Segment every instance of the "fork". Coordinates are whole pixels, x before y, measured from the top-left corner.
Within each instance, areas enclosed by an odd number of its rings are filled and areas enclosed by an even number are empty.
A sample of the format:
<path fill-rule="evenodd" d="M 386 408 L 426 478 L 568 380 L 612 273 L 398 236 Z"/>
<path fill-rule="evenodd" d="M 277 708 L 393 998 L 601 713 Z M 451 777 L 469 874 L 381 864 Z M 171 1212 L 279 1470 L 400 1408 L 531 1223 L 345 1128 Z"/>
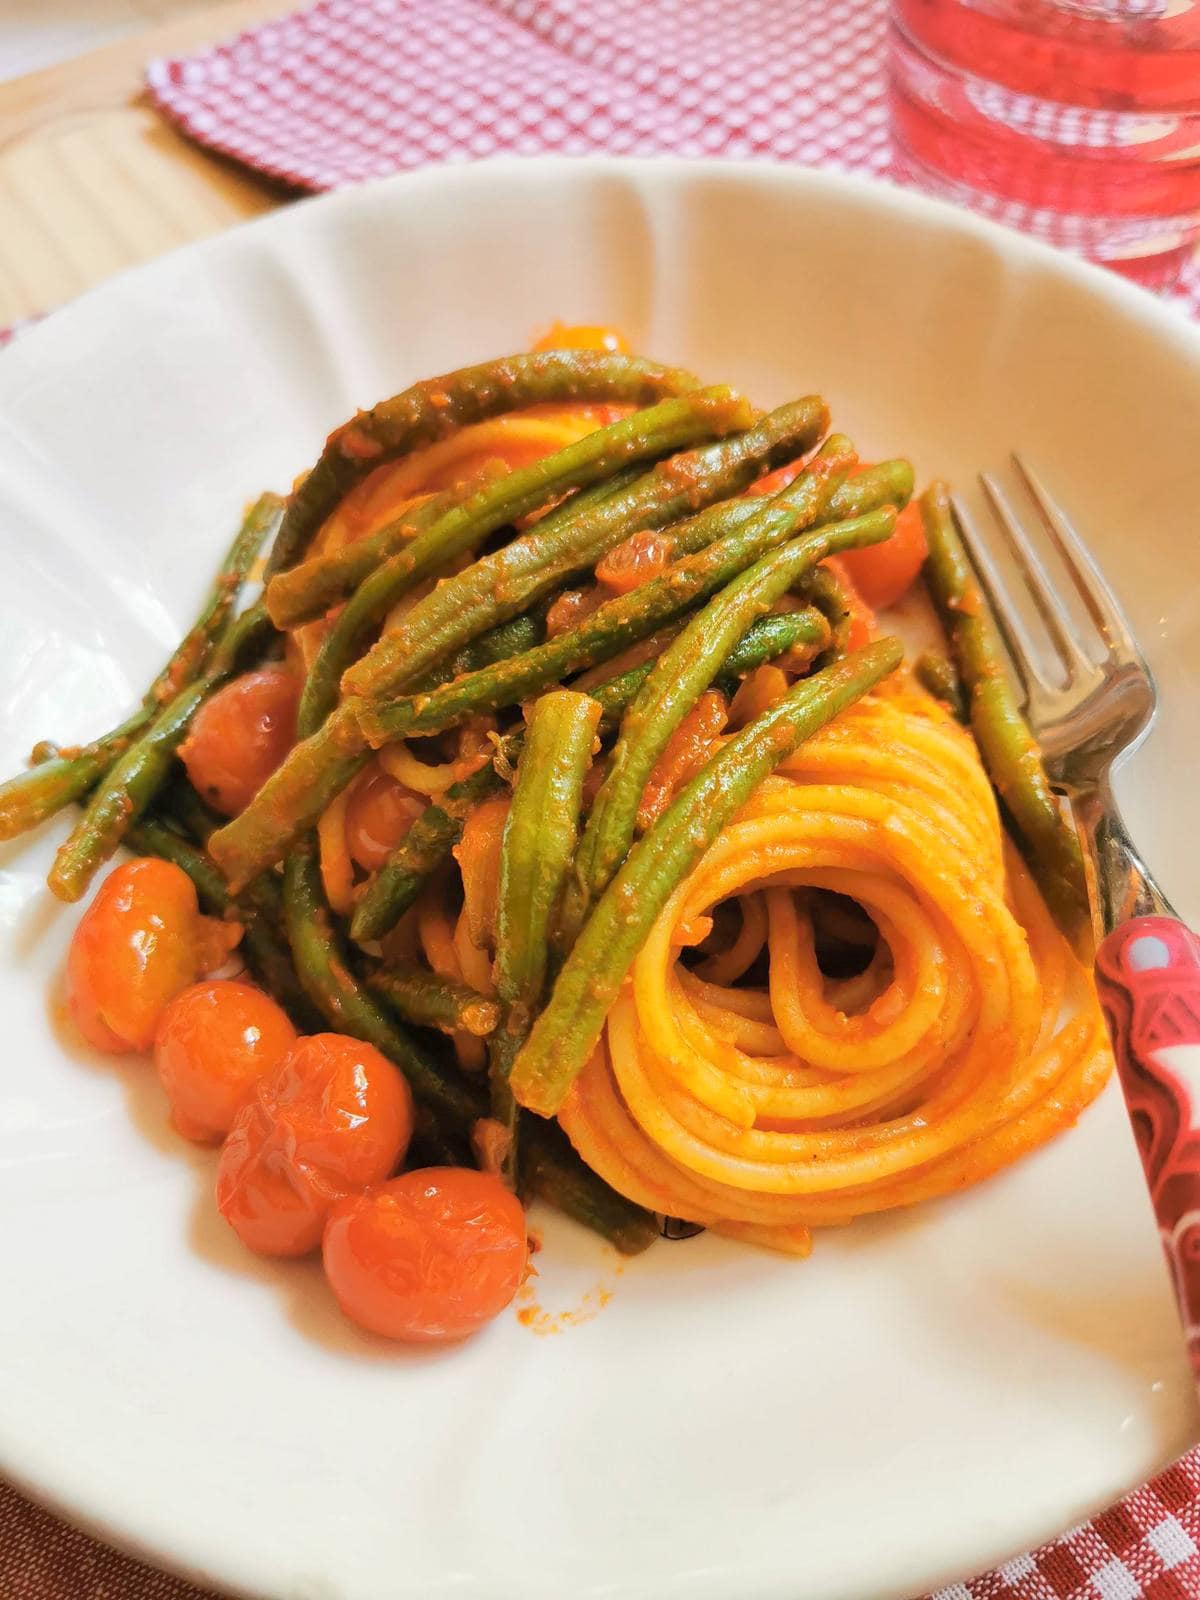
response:
<path fill-rule="evenodd" d="M 996 528 L 1059 669 L 1058 682 L 1046 674 L 1027 616 L 1007 599 L 988 540 L 957 498 L 953 501 L 955 519 L 1001 632 L 1024 699 L 1024 715 L 1041 747 L 1050 782 L 1068 801 L 1087 861 L 1095 951 L 1095 983 L 1110 1033 L 1119 1075 L 1166 1253 L 1194 1372 L 1200 1381 L 1200 940 L 1176 914 L 1140 857 L 1122 821 L 1111 787 L 1112 771 L 1145 739 L 1155 715 L 1156 691 L 1151 672 L 1114 594 L 1069 521 L 1035 472 L 1014 454 L 1013 465 L 1037 516 L 1041 536 L 1030 531 L 996 477 L 983 472 L 979 480 Z M 1086 626 L 1064 608 L 1037 547 L 1048 542 L 1057 554 L 1087 618 Z"/>

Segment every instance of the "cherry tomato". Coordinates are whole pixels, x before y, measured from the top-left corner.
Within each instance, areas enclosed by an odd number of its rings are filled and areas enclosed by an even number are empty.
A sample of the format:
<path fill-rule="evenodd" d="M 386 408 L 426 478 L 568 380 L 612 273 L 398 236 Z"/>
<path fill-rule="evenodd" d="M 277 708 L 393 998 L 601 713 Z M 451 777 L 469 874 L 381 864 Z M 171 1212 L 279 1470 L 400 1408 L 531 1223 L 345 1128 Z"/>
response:
<path fill-rule="evenodd" d="M 227 1133 L 260 1076 L 274 1069 L 296 1041 L 295 1029 L 277 1002 L 249 983 L 224 980 L 211 980 L 187 987 L 171 1000 L 160 1018 L 154 1043 L 155 1063 L 171 1104 L 171 1122 L 184 1137 L 206 1143 L 219 1142 Z"/>
<path fill-rule="evenodd" d="M 877 636 L 874 613 L 864 600 L 853 577 L 846 566 L 844 555 L 827 557 L 824 563 L 834 571 L 843 585 L 850 608 L 850 622 L 847 639 L 847 650 L 856 650 L 871 642 Z"/>
<path fill-rule="evenodd" d="M 201 916 L 193 883 L 178 866 L 153 858 L 139 858 L 116 867 L 107 877 L 75 930 L 67 960 L 68 1007 L 82 1035 L 97 1048 L 115 1053 L 150 1049 L 162 1011 L 171 999 L 203 973 L 221 965 L 241 935 L 240 926 Z"/>
<path fill-rule="evenodd" d="M 629 346 L 623 335 L 614 329 L 603 325 L 568 325 L 556 320 L 547 331 L 531 346 L 534 351 L 558 349 L 582 349 L 625 353 L 629 353 Z"/>
<path fill-rule="evenodd" d="M 429 801 L 375 766 L 362 775 L 352 791 L 347 805 L 346 818 L 347 847 L 354 861 L 366 871 L 375 871 L 383 865 L 417 818 L 428 807 Z"/>
<path fill-rule="evenodd" d="M 192 783 L 205 800 L 224 815 L 231 816 L 241 812 L 280 763 L 295 740 L 297 711 L 301 690 L 300 680 L 284 667 L 262 667 L 233 679 L 202 705 L 178 751 Z"/>
<path fill-rule="evenodd" d="M 894 604 L 908 591 L 919 573 L 928 551 L 919 505 L 913 502 L 899 513 L 893 532 L 888 539 L 877 545 L 845 552 L 838 558 L 850 576 L 862 600 L 872 609 L 881 609 Z"/>
<path fill-rule="evenodd" d="M 458 1339 L 474 1332 L 511 1302 L 523 1278 L 527 1259 L 525 1217 L 520 1202 L 493 1175 L 462 1168 L 427 1168 L 409 1173 L 337 1203 L 331 1211 L 322 1242 L 326 1276 L 344 1313 L 364 1328 L 390 1338 L 416 1342 L 438 1342 Z"/>
<path fill-rule="evenodd" d="M 273 1072 L 261 1078 L 234 1121 L 220 1158 L 216 1188 L 217 1206 L 247 1247 L 268 1255 L 301 1255 L 318 1246 L 329 1208 L 344 1195 L 385 1179 L 401 1162 L 413 1130 L 413 1104 L 409 1086 L 396 1067 L 370 1044 L 339 1034 L 322 1034 L 300 1039 Z"/>

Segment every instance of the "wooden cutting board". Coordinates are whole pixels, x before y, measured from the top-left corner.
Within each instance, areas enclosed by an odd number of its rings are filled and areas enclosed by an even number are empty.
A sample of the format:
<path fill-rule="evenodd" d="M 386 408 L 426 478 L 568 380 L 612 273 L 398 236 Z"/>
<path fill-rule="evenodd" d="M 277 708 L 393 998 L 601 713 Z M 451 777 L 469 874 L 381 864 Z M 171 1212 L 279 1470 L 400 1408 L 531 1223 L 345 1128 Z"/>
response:
<path fill-rule="evenodd" d="M 0 327 L 46 312 L 121 269 L 215 232 L 286 201 L 287 192 L 187 142 L 152 110 L 142 94 L 142 69 L 150 58 L 196 50 L 297 7 L 297 0 L 225 0 L 48 69 L 0 85 Z"/>

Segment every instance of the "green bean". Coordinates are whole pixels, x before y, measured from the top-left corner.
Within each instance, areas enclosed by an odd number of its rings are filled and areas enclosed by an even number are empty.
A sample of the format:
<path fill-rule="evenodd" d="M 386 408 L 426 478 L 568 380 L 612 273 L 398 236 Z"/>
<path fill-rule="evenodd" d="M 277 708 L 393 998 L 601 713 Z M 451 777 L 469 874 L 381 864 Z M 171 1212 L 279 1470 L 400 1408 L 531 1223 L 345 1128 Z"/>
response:
<path fill-rule="evenodd" d="M 619 1195 L 582 1162 L 557 1124 L 538 1120 L 526 1133 L 522 1166 L 522 1187 L 528 1196 L 540 1198 L 608 1240 L 620 1252 L 627 1255 L 641 1253 L 658 1238 L 658 1226 L 653 1214 Z"/>
<path fill-rule="evenodd" d="M 819 668 L 846 654 L 852 619 L 851 603 L 846 587 L 834 571 L 828 567 L 818 566 L 807 573 L 799 587 L 799 593 L 826 618 L 830 631 L 829 647 L 818 662 Z"/>
<path fill-rule="evenodd" d="M 938 651 L 929 650 L 922 653 L 916 660 L 913 668 L 914 676 L 929 694 L 946 705 L 957 720 L 965 724 L 969 721 L 969 711 L 961 680 L 953 663 L 947 656 Z"/>
<path fill-rule="evenodd" d="M 799 610 L 782 613 L 773 613 L 758 619 L 726 659 L 714 680 L 714 685 L 729 696 L 735 692 L 742 677 L 764 664 L 792 651 L 804 650 L 810 659 L 829 645 L 830 631 L 827 621 L 815 607 L 805 607 Z"/>
<path fill-rule="evenodd" d="M 372 534 L 282 572 L 269 581 L 264 596 L 272 620 L 281 631 L 318 618 L 352 592 L 376 568 L 433 524 L 466 495 L 447 489 L 407 509 Z M 475 493 L 482 485 L 501 475 L 499 469 L 473 481 L 467 493 Z"/>
<path fill-rule="evenodd" d="M 611 548 L 636 529 L 665 526 L 744 487 L 768 464 L 794 456 L 813 444 L 827 424 L 827 411 L 819 397 L 808 397 L 777 409 L 743 432 L 665 460 L 623 490 L 582 508 L 571 500 L 540 520 L 535 528 L 446 581 L 417 604 L 343 677 L 343 692 L 383 698 L 409 687 L 430 666 L 489 627 L 521 612 L 576 573 L 592 567 Z"/>
<path fill-rule="evenodd" d="M 312 1032 L 320 1029 L 322 1020 L 298 981 L 289 950 L 277 933 L 281 914 L 276 883 L 273 905 L 262 887 L 257 898 L 249 896 L 231 897 L 217 868 L 205 854 L 153 816 L 144 816 L 126 833 L 125 844 L 140 855 L 152 855 L 171 862 L 185 872 L 195 886 L 202 909 L 210 915 L 237 920 L 244 928 L 241 948 L 249 968 L 264 989 L 281 1004 L 301 1031 Z"/>
<path fill-rule="evenodd" d="M 859 516 L 886 504 L 893 505 L 897 511 L 904 509 L 912 495 L 914 484 L 913 468 L 905 458 L 892 458 L 861 470 L 842 485 L 832 499 L 826 514 L 830 520 L 841 520 L 853 516 Z"/>
<path fill-rule="evenodd" d="M 970 725 L 992 782 L 1013 823 L 1017 839 L 1058 922 L 1073 940 L 1090 925 L 1081 848 L 1049 783 L 1038 746 L 1021 714 L 1007 673 L 1001 641 L 954 524 L 948 491 L 944 483 L 933 482 L 920 501 L 929 552 L 923 574 L 942 620 L 968 701 Z"/>
<path fill-rule="evenodd" d="M 689 373 L 630 356 L 590 351 L 548 351 L 503 358 L 423 381 L 351 419 L 331 434 L 319 460 L 291 497 L 268 571 L 272 575 L 295 564 L 337 501 L 378 465 L 445 437 L 464 426 L 537 403 L 552 401 L 616 402 L 643 405 L 699 388 L 699 382 Z"/>
<path fill-rule="evenodd" d="M 828 641 L 829 629 L 824 617 L 812 606 L 796 611 L 759 617 L 724 659 L 715 682 L 732 693 L 740 677 L 789 650 L 801 647 L 818 648 Z M 656 664 L 650 659 L 586 691 L 601 703 L 603 714 L 600 731 L 604 732 L 617 722 L 642 688 Z"/>
<path fill-rule="evenodd" d="M 355 979 L 323 894 L 311 842 L 304 841 L 292 851 L 285 866 L 283 899 L 284 921 L 296 969 L 308 996 L 333 1028 L 371 1043 L 396 1064 L 407 1079 L 418 1102 L 429 1109 L 439 1122 L 464 1131 L 485 1110 L 483 1093 L 455 1078 L 430 1056 L 426 1055 L 399 1024 L 393 1022 Z"/>
<path fill-rule="evenodd" d="M 632 963 L 669 896 L 758 783 L 805 740 L 897 667 L 903 655 L 898 640 L 884 639 L 794 685 L 787 694 L 719 749 L 633 848 L 595 906 L 559 974 L 550 997 L 514 1063 L 509 1083 L 519 1104 L 544 1116 L 553 1116 L 597 1041 L 607 1014 Z"/>
<path fill-rule="evenodd" d="M 367 979 L 368 987 L 376 993 L 405 1021 L 417 1026 L 433 1027 L 447 1033 L 462 1031 L 477 1037 L 485 1037 L 493 1032 L 500 1020 L 500 1005 L 475 990 L 415 967 L 388 966 L 372 972 Z"/>
<path fill-rule="evenodd" d="M 176 752 L 198 707 L 274 630 L 260 603 L 230 623 L 212 654 L 202 676 L 167 703 L 147 728 L 106 773 L 68 839 L 59 848 L 46 882 L 57 898 L 70 902 L 80 899 L 99 866 L 113 854 L 134 821 L 145 811 L 168 778 Z"/>
<path fill-rule="evenodd" d="M 565 898 L 562 935 L 568 949 L 589 911 L 626 856 L 636 833 L 638 808 L 651 773 L 675 729 L 709 685 L 737 640 L 806 571 L 829 554 L 829 530 L 816 528 L 763 557 L 713 597 L 663 653 L 625 716 L 579 847 L 574 872 Z M 896 513 L 890 508 L 874 515 L 878 524 L 871 529 L 874 543 L 890 536 Z"/>
<path fill-rule="evenodd" d="M 571 518 L 571 502 L 541 520 L 535 529 L 440 585 L 379 641 L 395 681 L 378 691 L 382 700 L 393 694 L 397 681 L 419 682 L 438 661 L 488 628 L 524 610 L 637 527 L 668 525 L 690 507 L 735 492 L 768 466 L 795 455 L 817 439 L 828 418 L 822 401 L 813 396 L 780 408 L 743 433 L 663 462 L 630 486 Z M 316 732 L 299 743 L 239 816 L 213 837 L 211 851 L 235 888 L 284 856 L 290 843 L 312 824 L 369 760 L 354 701 L 337 707 Z"/>
<path fill-rule="evenodd" d="M 547 606 L 543 601 L 536 607 L 494 627 L 474 640 L 456 655 L 448 665 L 449 678 L 489 666 L 535 647 L 544 641 Z"/>
<path fill-rule="evenodd" d="M 519 1166 L 517 1107 L 507 1083 L 512 1063 L 528 1032 L 543 996 L 554 921 L 575 846 L 583 787 L 602 710 L 589 695 L 559 689 L 539 698 L 532 708 L 501 846 L 496 921 L 496 986 L 502 1009 L 501 1024 L 489 1043 L 489 1078 L 492 1116 L 506 1135 L 500 1162 L 500 1176 L 515 1188 Z"/>
<path fill-rule="evenodd" d="M 637 589 L 607 602 L 573 629 L 520 656 L 465 676 L 427 693 L 380 705 L 370 701 L 348 701 L 344 709 L 354 713 L 367 740 L 377 748 L 396 739 L 440 732 L 468 716 L 516 704 L 558 682 L 564 675 L 609 659 L 721 588 L 762 554 L 780 544 L 806 520 L 799 510 L 768 502 L 754 521 Z M 865 517 L 816 529 L 823 555 L 874 541 L 894 521 L 895 512 L 888 506 Z"/>
<path fill-rule="evenodd" d="M 508 474 L 455 507 L 368 575 L 354 592 L 335 621 L 310 670 L 305 689 L 305 721 L 311 725 L 321 721 L 336 702 L 339 682 L 371 633 L 401 597 L 502 526 L 548 502 L 564 490 L 598 485 L 602 497 L 608 480 L 628 464 L 658 457 L 747 426 L 754 418 L 753 408 L 734 391 L 723 385 L 664 402 L 592 432 L 564 449 Z M 524 541 L 544 553 L 545 519 Z M 362 662 L 347 673 L 348 681 L 367 682 L 371 674 Z"/>
<path fill-rule="evenodd" d="M 0 840 L 12 838 L 40 824 L 71 802 L 81 798 L 148 727 L 163 703 L 188 686 L 200 671 L 211 645 L 227 622 L 236 596 L 263 544 L 279 522 L 284 503 L 277 495 L 265 494 L 253 504 L 224 559 L 194 624 L 149 688 L 139 708 L 114 729 L 83 746 L 67 751 L 39 745 L 33 754 L 38 765 L 0 785 Z"/>
<path fill-rule="evenodd" d="M 382 938 L 412 905 L 432 872 L 447 859 L 461 835 L 466 816 L 479 802 L 502 789 L 505 780 L 492 763 L 452 786 L 423 812 L 366 889 L 355 910 L 351 928 L 352 939 L 361 944 Z M 721 672 L 733 680 L 785 651 L 800 645 L 819 646 L 828 640 L 828 628 L 821 614 L 811 607 L 801 611 L 759 618 L 727 656 Z M 585 691 L 602 706 L 601 731 L 617 722 L 648 678 L 654 664 L 648 661 Z M 519 756 L 522 736 L 518 732 L 499 741 L 498 758 L 510 766 Z"/>
<path fill-rule="evenodd" d="M 224 820 L 207 805 L 181 770 L 165 788 L 156 808 L 161 814 L 180 826 L 181 830 L 196 843 L 206 850 L 209 839 Z"/>

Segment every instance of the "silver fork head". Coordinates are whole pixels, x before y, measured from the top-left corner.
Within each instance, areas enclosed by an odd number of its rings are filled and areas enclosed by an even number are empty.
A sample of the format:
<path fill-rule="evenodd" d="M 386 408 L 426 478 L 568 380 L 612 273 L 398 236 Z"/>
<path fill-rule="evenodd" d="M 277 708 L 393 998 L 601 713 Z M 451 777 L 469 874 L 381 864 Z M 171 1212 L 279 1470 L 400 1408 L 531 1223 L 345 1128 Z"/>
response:
<path fill-rule="evenodd" d="M 1041 644 L 1030 628 L 1029 608 L 1014 604 L 1001 580 L 989 542 L 956 497 L 953 508 L 966 547 L 988 597 L 1023 692 L 1025 715 L 1040 743 L 1051 780 L 1068 790 L 1095 786 L 1118 756 L 1133 749 L 1149 729 L 1157 701 L 1151 673 L 1115 596 L 1065 514 L 1048 493 L 1040 477 L 1014 453 L 1012 460 L 1042 529 L 1040 542 L 1023 522 L 1011 497 L 990 473 L 979 477 L 993 520 L 1037 619 Z M 1037 548 L 1049 540 L 1088 619 L 1084 625 L 1065 604 Z M 1057 663 L 1057 676 L 1049 676 L 1044 667 L 1047 643 Z"/>

